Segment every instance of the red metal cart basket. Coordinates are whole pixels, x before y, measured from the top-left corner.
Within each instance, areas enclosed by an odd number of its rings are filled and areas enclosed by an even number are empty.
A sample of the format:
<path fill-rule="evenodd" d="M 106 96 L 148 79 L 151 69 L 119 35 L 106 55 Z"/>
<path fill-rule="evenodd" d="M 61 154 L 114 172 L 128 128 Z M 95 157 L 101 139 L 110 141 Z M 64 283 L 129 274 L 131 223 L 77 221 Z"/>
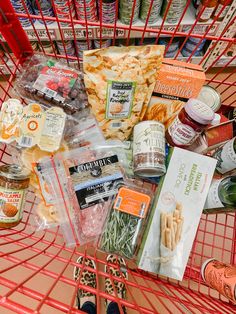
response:
<path fill-rule="evenodd" d="M 33 193 L 29 193 L 22 222 L 17 227 L 10 229 L 0 229 L 0 313 L 79 313 L 75 300 L 78 287 L 92 292 L 96 295 L 99 313 L 105 313 L 104 299 L 117 301 L 121 312 L 124 305 L 129 313 L 236 313 L 236 307 L 217 292 L 206 286 L 201 279 L 200 270 L 201 264 L 208 258 L 214 257 L 231 264 L 236 264 L 236 218 L 234 214 L 202 215 L 201 220 L 183 281 L 179 282 L 145 273 L 131 267 L 128 270 L 128 280 L 111 277 L 104 271 L 105 259 L 99 252 L 90 248 L 66 248 L 59 228 L 41 231 L 36 231 L 33 222 L 34 215 L 35 197 Z M 0 85 L 0 104 L 12 95 L 15 76 L 24 58 L 33 52 L 30 41 L 36 41 L 42 53 L 64 59 L 76 66 L 81 66 L 79 48 L 75 45 L 75 56 L 67 55 L 66 41 L 85 40 L 90 48 L 92 39 L 96 38 L 101 46 L 104 39 L 110 39 L 112 44 L 116 44 L 118 39 L 123 39 L 123 44 L 128 45 L 133 42 L 133 37 L 139 38 L 139 44 L 145 43 L 145 38 L 152 37 L 155 44 L 163 35 L 169 38 L 165 54 L 176 36 L 183 38 L 174 58 L 201 64 L 206 68 L 207 83 L 216 88 L 221 94 L 223 105 L 236 106 L 235 68 L 230 68 L 229 72 L 226 68 L 235 65 L 235 53 L 226 54 L 227 51 L 235 49 L 235 14 L 236 1 L 232 2 L 231 6 L 223 22 L 217 22 L 217 16 L 205 23 L 201 23 L 193 14 L 194 10 L 191 0 L 187 1 L 179 21 L 174 24 L 167 23 L 166 14 L 154 25 L 148 24 L 153 0 L 151 0 L 146 22 L 132 23 L 135 11 L 136 0 L 134 0 L 130 24 L 126 26 L 115 19 L 114 24 L 103 24 L 102 19 L 102 0 L 98 0 L 100 21 L 90 21 L 85 13 L 84 19 L 78 19 L 73 12 L 72 5 L 78 0 L 65 2 L 69 9 L 66 19 L 56 14 L 55 1 L 51 1 L 55 16 L 45 16 L 43 10 L 43 1 L 35 0 L 39 15 L 32 15 L 25 0 L 21 0 L 23 12 L 15 12 L 9 0 L 5 0 L 0 2 L 0 39 L 1 48 L 0 61 L 1 80 Z M 73 269 L 79 256 L 87 256 L 96 261 L 97 289 L 89 288 L 73 280 Z M 124 281 L 127 289 L 128 295 L 126 300 L 105 294 L 104 281 L 105 277 Z M 199 38 L 199 43 L 187 58 L 180 54 L 188 37 Z M 11 159 L 11 149 L 0 143 L 0 163 L 9 163 Z M 201 57 L 195 57 L 194 53 L 206 38 L 210 47 Z M 64 50 L 63 54 L 58 53 L 53 42 L 59 40 Z M 19 22 L 22 18 L 27 19 L 30 24 L 24 31 Z M 45 49 L 45 40 L 51 44 L 52 52 Z M 116 0 L 114 13 L 118 18 L 118 0 Z M 173 0 L 166 5 L 169 10 Z M 81 2 L 86 7 L 88 2 L 82 0 Z M 226 7 L 227 1 L 219 13 Z M 87 267 L 82 265 L 82 269 Z"/>

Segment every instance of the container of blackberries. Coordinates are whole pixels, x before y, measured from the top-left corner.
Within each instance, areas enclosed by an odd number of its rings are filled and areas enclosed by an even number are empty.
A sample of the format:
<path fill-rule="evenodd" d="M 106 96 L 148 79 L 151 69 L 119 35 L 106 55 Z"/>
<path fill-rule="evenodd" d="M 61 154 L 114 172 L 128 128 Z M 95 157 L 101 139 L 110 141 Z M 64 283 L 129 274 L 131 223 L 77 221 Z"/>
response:
<path fill-rule="evenodd" d="M 37 54 L 35 54 L 22 65 L 22 70 L 17 77 L 15 90 L 21 97 L 39 101 L 49 107 L 51 106 L 58 106 L 64 109 L 67 114 L 73 114 L 80 111 L 88 106 L 88 100 L 84 84 L 83 73 L 80 71 L 70 67 L 63 61 Z"/>

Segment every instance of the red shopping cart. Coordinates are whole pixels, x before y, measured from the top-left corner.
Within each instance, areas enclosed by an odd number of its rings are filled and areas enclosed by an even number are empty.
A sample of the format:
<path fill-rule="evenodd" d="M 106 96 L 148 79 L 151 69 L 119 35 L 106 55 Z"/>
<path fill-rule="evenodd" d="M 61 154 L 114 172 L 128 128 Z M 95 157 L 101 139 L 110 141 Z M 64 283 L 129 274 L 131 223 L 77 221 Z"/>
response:
<path fill-rule="evenodd" d="M 130 265 L 128 269 L 128 279 L 115 278 L 104 271 L 105 261 L 101 253 L 89 247 L 83 248 L 70 248 L 66 247 L 59 229 L 36 231 L 33 223 L 36 198 L 33 193 L 29 192 L 22 222 L 17 227 L 10 229 L 0 229 L 0 309 L 1 313 L 79 313 L 75 301 L 78 288 L 90 291 L 96 295 L 99 313 L 104 313 L 103 300 L 108 299 L 117 302 L 121 311 L 123 305 L 131 313 L 236 313 L 235 306 L 217 292 L 206 285 L 201 278 L 200 269 L 203 262 L 208 258 L 215 257 L 227 263 L 236 264 L 236 219 L 233 213 L 202 216 L 183 281 L 179 282 L 140 271 Z M 207 3 L 202 7 L 196 18 L 196 11 L 190 0 L 185 2 L 176 21 L 171 20 L 169 13 L 175 0 L 166 1 L 162 15 L 152 25 L 148 20 L 153 17 L 154 0 L 150 0 L 143 19 L 137 20 L 137 6 L 141 6 L 139 0 L 131 0 L 128 15 L 121 16 L 121 3 L 126 1 L 111 0 L 113 20 L 105 19 L 106 9 L 104 1 L 64 0 L 67 9 L 62 12 L 58 8 L 59 1 L 28 1 L 24 0 L 14 1 L 5 0 L 0 2 L 0 30 L 1 34 L 0 71 L 1 75 L 0 90 L 0 103 L 12 96 L 15 76 L 21 69 L 21 64 L 26 57 L 34 53 L 35 46 L 43 54 L 66 60 L 71 66 L 82 67 L 81 50 L 118 44 L 127 45 L 136 43 L 141 44 L 148 42 L 158 43 L 163 37 L 167 38 L 165 55 L 171 51 L 172 43 L 179 39 L 179 44 L 172 58 L 200 64 L 206 69 L 207 83 L 219 91 L 224 105 L 236 106 L 235 63 L 235 23 L 236 1 L 224 4 L 212 18 L 205 22 L 199 22 L 199 17 L 206 7 Z M 87 256 L 96 262 L 97 288 L 93 289 L 73 280 L 73 269 L 79 256 Z M 104 279 L 108 278 L 124 282 L 127 289 L 127 300 L 106 294 L 104 288 Z M 11 161 L 11 149 L 0 143 L 0 162 L 5 165 Z M 195 39 L 195 46 L 186 57 L 182 52 L 189 38 Z M 228 4 L 229 8 L 222 22 L 217 20 Z M 86 7 L 92 3 L 97 6 L 93 14 Z M 203 52 L 198 52 L 203 42 L 205 46 Z M 45 2 L 50 3 L 51 7 L 45 7 Z M 81 268 L 86 269 L 84 263 Z"/>

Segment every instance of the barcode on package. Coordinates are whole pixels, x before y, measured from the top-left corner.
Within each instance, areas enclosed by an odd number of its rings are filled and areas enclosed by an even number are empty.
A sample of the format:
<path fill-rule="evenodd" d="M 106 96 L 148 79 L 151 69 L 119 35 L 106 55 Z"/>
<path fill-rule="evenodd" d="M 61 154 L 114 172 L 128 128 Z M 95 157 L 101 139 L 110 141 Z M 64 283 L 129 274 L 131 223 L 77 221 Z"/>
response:
<path fill-rule="evenodd" d="M 57 92 L 48 88 L 44 88 L 43 90 L 43 94 L 44 92 L 47 96 L 51 97 L 55 97 L 57 94 Z"/>
<path fill-rule="evenodd" d="M 25 147 L 30 147 L 32 146 L 33 138 L 28 136 L 22 136 L 20 140 L 20 146 Z"/>
<path fill-rule="evenodd" d="M 113 122 L 111 125 L 112 128 L 120 128 L 122 125 L 122 123 L 120 122 Z"/>
<path fill-rule="evenodd" d="M 118 197 L 116 203 L 114 207 L 117 209 L 121 208 L 120 207 L 121 201 L 122 201 L 122 197 Z"/>

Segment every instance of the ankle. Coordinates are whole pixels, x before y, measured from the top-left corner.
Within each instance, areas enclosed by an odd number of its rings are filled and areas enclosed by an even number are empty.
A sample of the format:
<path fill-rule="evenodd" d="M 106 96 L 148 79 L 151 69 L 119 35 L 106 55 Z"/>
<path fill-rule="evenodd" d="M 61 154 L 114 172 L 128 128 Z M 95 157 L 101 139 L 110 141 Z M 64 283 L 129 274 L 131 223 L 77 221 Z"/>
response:
<path fill-rule="evenodd" d="M 83 304 L 86 302 L 92 302 L 94 305 L 96 303 L 95 296 L 87 296 L 85 297 L 81 297 L 80 300 L 80 308 L 82 308 Z"/>

